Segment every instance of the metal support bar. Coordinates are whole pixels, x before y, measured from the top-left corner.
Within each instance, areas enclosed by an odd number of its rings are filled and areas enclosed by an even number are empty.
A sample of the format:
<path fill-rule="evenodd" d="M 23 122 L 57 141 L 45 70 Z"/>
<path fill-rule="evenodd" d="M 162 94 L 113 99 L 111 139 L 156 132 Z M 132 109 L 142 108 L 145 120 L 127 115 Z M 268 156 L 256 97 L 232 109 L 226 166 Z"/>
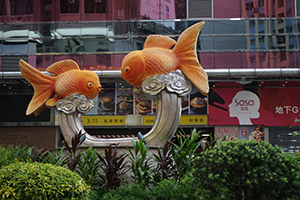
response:
<path fill-rule="evenodd" d="M 257 69 L 207 69 L 205 70 L 208 75 L 209 78 L 240 78 L 244 77 L 249 78 L 300 78 L 300 68 L 261 68 Z M 94 71 L 99 77 L 100 78 L 104 78 L 108 79 L 113 78 L 121 78 L 120 71 L 121 70 L 105 70 L 101 71 Z M 0 72 L 0 79 L 24 79 L 21 73 L 22 72 Z M 42 73 L 50 75 L 49 74 L 49 73 L 44 71 Z"/>

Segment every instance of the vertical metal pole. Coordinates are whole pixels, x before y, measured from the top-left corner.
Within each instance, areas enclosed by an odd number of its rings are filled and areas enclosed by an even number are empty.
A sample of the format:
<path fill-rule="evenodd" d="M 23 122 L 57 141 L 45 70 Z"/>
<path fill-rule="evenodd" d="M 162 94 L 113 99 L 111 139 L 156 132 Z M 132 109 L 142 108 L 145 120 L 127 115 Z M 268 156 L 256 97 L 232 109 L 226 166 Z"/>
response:
<path fill-rule="evenodd" d="M 188 20 L 189 16 L 189 0 L 186 0 L 186 17 Z"/>
<path fill-rule="evenodd" d="M 214 2 L 213 1 L 215 0 L 211 0 L 211 11 L 212 15 L 211 13 L 211 18 L 214 18 Z"/>
<path fill-rule="evenodd" d="M 295 17 L 297 17 L 297 0 L 294 0 L 294 7 Z"/>

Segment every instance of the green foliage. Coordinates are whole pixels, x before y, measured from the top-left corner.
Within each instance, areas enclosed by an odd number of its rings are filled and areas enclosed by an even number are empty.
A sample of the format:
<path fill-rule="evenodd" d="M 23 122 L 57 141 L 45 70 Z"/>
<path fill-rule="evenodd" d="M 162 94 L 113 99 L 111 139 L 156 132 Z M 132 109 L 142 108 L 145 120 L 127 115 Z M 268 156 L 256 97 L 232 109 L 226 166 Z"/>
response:
<path fill-rule="evenodd" d="M 179 180 L 192 170 L 193 167 L 197 156 L 195 155 L 197 150 L 201 144 L 202 140 L 199 141 L 198 137 L 201 132 L 197 132 L 197 130 L 193 128 L 191 135 L 191 137 L 183 137 L 186 135 L 183 133 L 179 132 L 181 136 L 178 140 L 178 144 L 173 143 L 171 150 L 171 153 L 175 164 L 173 169 L 174 175 L 174 179 Z"/>
<path fill-rule="evenodd" d="M 191 181 L 179 182 L 174 181 L 176 180 L 169 180 L 165 179 L 155 186 L 149 189 L 145 189 L 141 184 L 134 183 L 127 187 L 121 187 L 116 190 L 112 190 L 106 194 L 100 199 L 104 200 L 147 200 L 189 200 L 194 199 L 192 200 L 200 199 L 196 190 L 191 184 Z"/>
<path fill-rule="evenodd" d="M 26 153 L 30 160 L 30 161 L 35 162 L 44 162 L 42 161 L 46 160 L 47 154 L 47 150 L 43 148 L 39 150 L 38 148 L 34 147 L 29 147 L 25 153 Z"/>
<path fill-rule="evenodd" d="M 111 190 L 102 197 L 101 200 L 152 200 L 153 198 L 151 192 L 147 189 L 145 189 L 143 185 L 136 183 L 134 183 L 130 185 L 125 187 L 121 187 L 115 190 Z"/>
<path fill-rule="evenodd" d="M 184 181 L 176 182 L 174 179 L 170 180 L 166 180 L 166 179 L 162 181 L 156 186 L 151 189 L 152 195 L 155 197 L 152 199 L 163 200 L 171 200 L 169 199 L 176 200 L 192 200 L 199 199 L 198 193 L 196 192 L 196 188 L 194 188 L 190 182 L 192 181 L 182 182 Z"/>
<path fill-rule="evenodd" d="M 143 138 L 143 140 L 132 142 L 134 151 L 133 153 L 129 148 L 127 148 L 130 154 L 129 158 L 130 160 L 131 165 L 130 169 L 133 174 L 132 178 L 133 178 L 135 183 L 142 184 L 147 187 L 153 180 L 153 178 L 151 172 L 151 164 L 150 162 L 151 158 L 147 157 L 147 154 L 150 147 L 145 145 L 144 140 Z"/>
<path fill-rule="evenodd" d="M 101 164 L 95 151 L 92 150 L 92 147 L 89 147 L 86 152 L 81 152 L 81 157 L 78 161 L 78 164 L 76 170 L 75 168 L 75 172 L 81 176 L 86 182 L 88 185 L 93 186 L 99 186 L 99 180 L 98 173 L 101 167 Z"/>
<path fill-rule="evenodd" d="M 281 149 L 277 146 L 274 147 L 270 144 L 263 141 L 257 142 L 253 140 L 249 141 L 245 140 L 237 140 L 235 141 L 224 142 L 212 149 L 204 152 L 202 157 L 195 163 L 197 167 L 193 175 L 195 180 L 194 184 L 203 190 L 203 195 L 211 199 L 230 199 L 234 200 L 267 199 L 285 199 L 292 198 L 299 199 L 300 195 L 299 186 L 300 188 L 300 163 L 294 158 L 288 155 L 282 153 Z"/>
<path fill-rule="evenodd" d="M 102 200 L 102 198 L 107 192 L 107 190 L 103 188 L 99 188 L 91 190 L 90 194 L 89 192 L 89 198 L 87 199 L 92 200 Z"/>
<path fill-rule="evenodd" d="M 3 165 L 4 166 L 9 165 L 9 164 L 21 161 L 21 162 L 25 162 L 29 161 L 29 160 L 26 154 L 24 153 L 26 149 L 26 147 L 16 146 L 15 147 L 11 145 L 10 146 L 4 147 L 5 146 L 0 146 L 0 167 L 1 169 Z"/>
<path fill-rule="evenodd" d="M 43 161 L 45 163 L 47 163 L 60 166 L 65 166 L 67 162 L 66 157 L 63 153 L 65 149 L 63 146 L 59 151 L 59 149 L 55 147 L 53 151 L 47 151 L 47 155 Z"/>
<path fill-rule="evenodd" d="M 46 164 L 34 162 L 35 163 L 21 163 L 17 163 L 11 164 L 0 169 L 0 195 L 1 199 L 20 199 L 24 200 L 47 199 L 59 199 L 63 200 L 76 199 L 87 199 L 90 189 L 86 184 L 83 179 L 73 172 L 65 168 L 59 166 L 55 166 L 50 164 Z"/>
<path fill-rule="evenodd" d="M 112 148 L 111 144 L 108 149 L 106 147 L 104 157 L 100 154 L 96 153 L 101 163 L 101 167 L 104 173 L 104 175 L 99 175 L 102 180 L 102 184 L 107 190 L 119 188 L 124 178 L 124 176 L 128 171 L 127 162 L 124 163 L 125 158 L 129 155 L 123 154 L 122 154 L 118 156 L 118 153 L 116 149 Z"/>
<path fill-rule="evenodd" d="M 17 162 L 38 162 L 47 163 L 60 166 L 64 166 L 66 163 L 66 159 L 64 155 L 63 154 L 64 148 L 61 148 L 60 150 L 56 148 L 52 151 L 47 150 L 43 149 L 40 150 L 35 147 L 31 147 L 27 148 L 28 147 L 24 146 L 25 147 L 9 145 L 11 146 L 4 147 L 0 146 L 0 169 L 2 165 L 6 165 Z"/>

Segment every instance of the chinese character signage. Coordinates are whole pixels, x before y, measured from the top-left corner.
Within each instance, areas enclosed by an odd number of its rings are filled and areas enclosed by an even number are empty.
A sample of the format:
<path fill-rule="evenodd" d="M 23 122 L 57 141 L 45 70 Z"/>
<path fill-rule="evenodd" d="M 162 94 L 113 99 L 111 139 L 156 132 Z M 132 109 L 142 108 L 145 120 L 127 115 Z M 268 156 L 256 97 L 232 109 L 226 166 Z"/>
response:
<path fill-rule="evenodd" d="M 215 131 L 214 129 L 216 139 L 218 140 L 216 141 L 220 141 L 225 137 L 226 137 L 225 141 L 234 140 L 236 138 L 238 138 L 238 126 L 215 126 Z"/>
<path fill-rule="evenodd" d="M 246 89 L 239 87 L 234 88 L 217 88 L 211 89 L 209 96 L 209 125 L 260 125 L 262 124 L 266 126 L 300 126 L 300 113 L 299 88 L 294 87 L 288 88 L 261 88 L 257 87 L 257 88 Z"/>
<path fill-rule="evenodd" d="M 261 125 L 253 126 L 255 125 L 249 125 L 245 126 L 216 126 L 214 127 L 215 131 L 215 136 L 217 140 L 217 141 L 221 141 L 224 137 L 226 137 L 225 141 L 233 140 L 236 138 L 241 139 L 254 140 L 258 141 L 259 140 L 264 140 L 264 135 L 263 128 L 265 128 Z"/>
<path fill-rule="evenodd" d="M 82 116 L 81 119 L 83 125 L 89 126 L 104 125 L 102 126 L 121 125 L 126 125 L 126 123 L 125 116 Z"/>
<path fill-rule="evenodd" d="M 180 119 L 179 125 L 203 125 L 207 124 L 207 115 L 182 115 Z M 143 116 L 143 125 L 153 125 L 155 122 L 155 116 L 151 115 L 147 116 Z"/>

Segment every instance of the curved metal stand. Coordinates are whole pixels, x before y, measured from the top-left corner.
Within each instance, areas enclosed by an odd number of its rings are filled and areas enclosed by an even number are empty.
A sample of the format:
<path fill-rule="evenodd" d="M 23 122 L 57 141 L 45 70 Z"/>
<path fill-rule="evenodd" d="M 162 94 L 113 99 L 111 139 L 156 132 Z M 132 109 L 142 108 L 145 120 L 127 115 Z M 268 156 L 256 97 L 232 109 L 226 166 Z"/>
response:
<path fill-rule="evenodd" d="M 171 139 L 174 135 L 178 127 L 181 115 L 181 97 L 186 96 L 191 91 L 192 87 L 190 81 L 178 70 L 170 73 L 166 75 L 156 75 L 151 77 L 147 77 L 142 86 L 142 92 L 136 93 L 136 95 L 145 95 L 151 98 L 156 100 L 156 117 L 155 122 L 152 128 L 149 132 L 144 135 L 145 141 L 152 146 L 156 146 L 161 144 L 161 138 L 163 141 Z"/>
<path fill-rule="evenodd" d="M 81 114 L 87 114 L 93 107 L 93 101 L 86 98 L 84 95 L 73 94 L 60 100 L 56 103 L 56 108 L 58 112 L 58 116 L 61 130 L 65 140 L 70 147 L 72 145 L 71 140 L 75 133 L 81 131 L 85 134 L 83 138 L 84 142 L 80 145 L 89 147 L 92 146 L 108 146 L 111 144 L 115 144 L 119 143 L 125 146 L 132 146 L 132 140 L 138 140 L 134 138 L 96 138 L 88 134 L 85 130 L 82 124 L 81 119 Z"/>
<path fill-rule="evenodd" d="M 156 103 L 156 117 L 155 122 L 151 130 L 143 136 L 148 145 L 157 146 L 161 144 L 161 139 L 166 140 L 171 139 L 174 135 L 177 129 L 181 115 L 181 98 L 189 93 L 192 88 L 191 84 L 180 71 L 175 71 L 165 75 L 156 75 L 151 77 L 147 77 L 143 84 L 141 89 L 135 89 L 134 93 L 138 96 L 155 99 Z M 58 101 L 56 105 L 61 130 L 66 141 L 69 146 L 71 145 L 71 140 L 75 132 L 79 132 L 80 130 L 85 133 L 84 141 L 80 146 L 107 146 L 113 143 L 126 146 L 132 146 L 132 141 L 137 141 L 138 139 L 133 137 L 125 138 L 97 138 L 90 135 L 85 131 L 81 121 L 81 114 L 86 114 L 94 107 L 92 100 L 88 100 L 84 95 L 73 94 L 63 99 Z"/>

